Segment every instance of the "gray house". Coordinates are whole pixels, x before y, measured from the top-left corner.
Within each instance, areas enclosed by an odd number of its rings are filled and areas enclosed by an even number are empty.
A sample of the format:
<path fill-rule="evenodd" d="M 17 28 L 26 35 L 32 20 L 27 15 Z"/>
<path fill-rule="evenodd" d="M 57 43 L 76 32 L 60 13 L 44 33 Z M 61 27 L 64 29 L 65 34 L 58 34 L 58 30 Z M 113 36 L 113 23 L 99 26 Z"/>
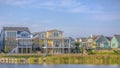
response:
<path fill-rule="evenodd" d="M 32 45 L 31 47 L 32 43 L 32 40 L 30 34 L 31 34 L 28 28 L 29 27 L 3 27 L 3 29 L 1 31 L 0 42 L 1 40 L 1 50 L 8 53 L 30 53 L 32 49 Z"/>

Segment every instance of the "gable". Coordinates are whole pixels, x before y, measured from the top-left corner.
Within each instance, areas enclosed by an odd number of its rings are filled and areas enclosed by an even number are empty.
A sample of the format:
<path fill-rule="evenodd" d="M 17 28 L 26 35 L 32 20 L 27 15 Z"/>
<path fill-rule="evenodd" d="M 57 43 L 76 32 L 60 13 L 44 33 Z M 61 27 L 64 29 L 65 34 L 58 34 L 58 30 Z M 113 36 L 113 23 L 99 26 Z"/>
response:
<path fill-rule="evenodd" d="M 103 36 L 100 36 L 96 41 L 96 43 L 108 43 L 107 39 Z"/>
<path fill-rule="evenodd" d="M 115 39 L 114 35 L 111 41 L 111 48 L 118 48 L 119 47 L 118 43 L 119 44 L 116 38 Z"/>

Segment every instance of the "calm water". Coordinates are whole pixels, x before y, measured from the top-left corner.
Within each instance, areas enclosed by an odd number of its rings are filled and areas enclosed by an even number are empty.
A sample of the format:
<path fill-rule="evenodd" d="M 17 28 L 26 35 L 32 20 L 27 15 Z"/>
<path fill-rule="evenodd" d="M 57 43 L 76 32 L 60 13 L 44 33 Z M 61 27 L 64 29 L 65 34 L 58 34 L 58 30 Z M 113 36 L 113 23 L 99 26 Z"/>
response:
<path fill-rule="evenodd" d="M 67 64 L 53 65 L 39 65 L 25 64 L 0 64 L 0 68 L 120 68 L 120 66 L 116 65 L 86 65 L 72 64 Z"/>

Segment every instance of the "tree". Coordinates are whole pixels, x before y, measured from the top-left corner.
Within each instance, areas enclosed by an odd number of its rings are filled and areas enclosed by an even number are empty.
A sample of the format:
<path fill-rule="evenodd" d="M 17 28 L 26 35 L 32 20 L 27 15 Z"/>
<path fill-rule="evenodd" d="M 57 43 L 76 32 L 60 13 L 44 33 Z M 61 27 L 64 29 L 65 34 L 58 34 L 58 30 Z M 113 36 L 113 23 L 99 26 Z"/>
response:
<path fill-rule="evenodd" d="M 97 44 L 96 43 L 92 43 L 92 48 L 95 49 Z"/>
<path fill-rule="evenodd" d="M 84 48 L 82 47 L 80 47 L 80 52 L 83 53 L 84 52 Z"/>
<path fill-rule="evenodd" d="M 73 43 L 73 46 L 71 48 L 71 52 L 74 53 L 80 53 L 80 48 L 79 47 L 80 43 L 78 42 Z"/>
<path fill-rule="evenodd" d="M 5 44 L 4 51 L 6 54 L 8 52 L 8 48 Z"/>

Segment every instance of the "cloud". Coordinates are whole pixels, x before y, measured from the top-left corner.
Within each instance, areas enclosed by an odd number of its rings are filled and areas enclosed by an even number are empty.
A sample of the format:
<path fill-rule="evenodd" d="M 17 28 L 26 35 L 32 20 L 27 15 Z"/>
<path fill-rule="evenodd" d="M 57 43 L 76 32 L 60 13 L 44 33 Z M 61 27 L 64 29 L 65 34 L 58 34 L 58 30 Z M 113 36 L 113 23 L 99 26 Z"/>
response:
<path fill-rule="evenodd" d="M 3 3 L 8 5 L 19 6 L 25 5 L 30 3 L 32 1 L 26 0 L 0 0 L 0 3 Z"/>
<path fill-rule="evenodd" d="M 95 7 L 93 7 L 86 5 L 81 2 L 77 0 L 1 0 L 0 3 L 2 3 L 13 6 L 23 7 L 26 8 L 24 7 L 28 8 L 32 8 L 45 9 L 55 11 L 69 12 L 72 13 L 98 13 L 102 11 L 101 7 L 99 10 L 99 6 L 95 5 Z"/>
<path fill-rule="evenodd" d="M 97 21 L 111 21 L 120 20 L 120 14 L 103 14 L 99 15 L 101 14 L 97 14 L 95 15 L 89 16 L 89 19 Z"/>

